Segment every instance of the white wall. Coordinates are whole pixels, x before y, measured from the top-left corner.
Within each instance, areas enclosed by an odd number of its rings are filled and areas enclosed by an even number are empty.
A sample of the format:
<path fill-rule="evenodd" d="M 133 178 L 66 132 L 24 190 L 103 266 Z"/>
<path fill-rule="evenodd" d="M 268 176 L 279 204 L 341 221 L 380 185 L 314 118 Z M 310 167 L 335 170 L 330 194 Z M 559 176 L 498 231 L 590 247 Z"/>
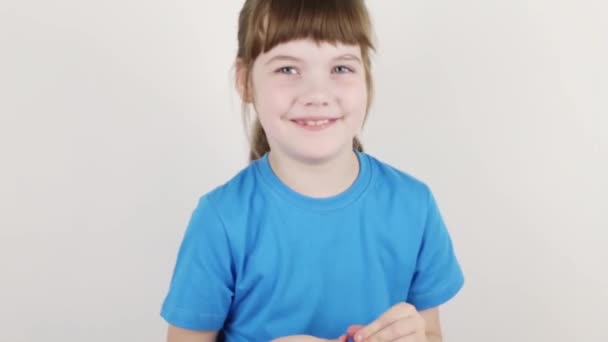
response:
<path fill-rule="evenodd" d="M 246 150 L 230 70 L 236 47 L 236 20 L 241 1 L 54 1 L 12 0 L 0 8 L 0 341 L 163 341 L 166 327 L 158 313 L 169 282 L 179 242 L 196 199 L 245 165 Z M 369 152 L 426 181 L 434 190 L 451 231 L 467 277 L 465 290 L 443 310 L 446 341 L 608 341 L 608 275 L 605 267 L 608 220 L 608 46 L 605 2 L 588 0 L 432 1 L 368 0 L 375 21 L 379 52 L 375 60 L 377 99 L 363 138 Z"/>

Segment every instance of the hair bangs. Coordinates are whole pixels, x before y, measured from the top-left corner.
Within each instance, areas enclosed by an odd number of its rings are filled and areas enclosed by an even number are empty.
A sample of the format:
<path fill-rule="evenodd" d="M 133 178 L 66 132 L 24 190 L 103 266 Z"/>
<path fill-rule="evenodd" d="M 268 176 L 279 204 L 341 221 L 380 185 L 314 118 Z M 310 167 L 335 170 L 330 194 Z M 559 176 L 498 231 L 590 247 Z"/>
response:
<path fill-rule="evenodd" d="M 363 50 L 374 49 L 371 37 L 371 22 L 362 0 L 274 0 L 267 2 L 265 8 L 258 8 L 258 15 L 254 15 L 255 21 L 251 27 L 258 33 L 249 38 L 257 40 L 248 46 L 253 48 L 248 57 L 254 59 L 260 54 L 268 51 L 282 43 L 298 39 L 312 39 L 317 42 L 328 42 L 333 44 L 340 43 L 360 46 Z"/>

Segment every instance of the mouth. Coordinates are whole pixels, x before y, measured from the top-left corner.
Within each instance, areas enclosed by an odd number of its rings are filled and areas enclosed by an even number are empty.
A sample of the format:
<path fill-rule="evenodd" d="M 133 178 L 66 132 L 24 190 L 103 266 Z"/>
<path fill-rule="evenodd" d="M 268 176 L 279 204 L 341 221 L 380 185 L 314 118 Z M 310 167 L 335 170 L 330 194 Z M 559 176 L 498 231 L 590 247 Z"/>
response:
<path fill-rule="evenodd" d="M 335 124 L 341 118 L 304 118 L 300 119 L 295 119 L 289 120 L 300 128 L 305 129 L 311 131 L 317 131 L 325 129 Z"/>

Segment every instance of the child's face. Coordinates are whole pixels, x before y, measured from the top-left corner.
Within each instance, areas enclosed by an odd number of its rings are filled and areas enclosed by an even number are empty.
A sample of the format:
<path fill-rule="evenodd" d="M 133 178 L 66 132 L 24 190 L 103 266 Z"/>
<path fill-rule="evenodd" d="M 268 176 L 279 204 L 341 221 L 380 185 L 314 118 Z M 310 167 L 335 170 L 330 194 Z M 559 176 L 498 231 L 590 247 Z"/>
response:
<path fill-rule="evenodd" d="M 260 55 L 253 64 L 252 76 L 254 105 L 266 134 L 271 149 L 298 159 L 315 160 L 329 159 L 352 148 L 352 140 L 361 129 L 366 111 L 367 93 L 365 70 L 362 60 L 360 46 L 324 43 L 317 44 L 312 39 L 290 41 Z"/>

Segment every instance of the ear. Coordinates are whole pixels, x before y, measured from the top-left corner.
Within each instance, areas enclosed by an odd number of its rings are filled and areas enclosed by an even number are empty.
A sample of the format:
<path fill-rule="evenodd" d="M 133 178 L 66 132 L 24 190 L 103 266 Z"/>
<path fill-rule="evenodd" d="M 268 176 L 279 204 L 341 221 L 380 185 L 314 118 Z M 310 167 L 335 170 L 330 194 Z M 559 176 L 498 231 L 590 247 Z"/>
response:
<path fill-rule="evenodd" d="M 248 68 L 245 64 L 241 59 L 237 59 L 235 63 L 235 87 L 242 101 L 246 103 L 252 103 L 252 98 L 250 94 L 251 89 L 247 89 L 247 76 L 249 72 Z"/>

